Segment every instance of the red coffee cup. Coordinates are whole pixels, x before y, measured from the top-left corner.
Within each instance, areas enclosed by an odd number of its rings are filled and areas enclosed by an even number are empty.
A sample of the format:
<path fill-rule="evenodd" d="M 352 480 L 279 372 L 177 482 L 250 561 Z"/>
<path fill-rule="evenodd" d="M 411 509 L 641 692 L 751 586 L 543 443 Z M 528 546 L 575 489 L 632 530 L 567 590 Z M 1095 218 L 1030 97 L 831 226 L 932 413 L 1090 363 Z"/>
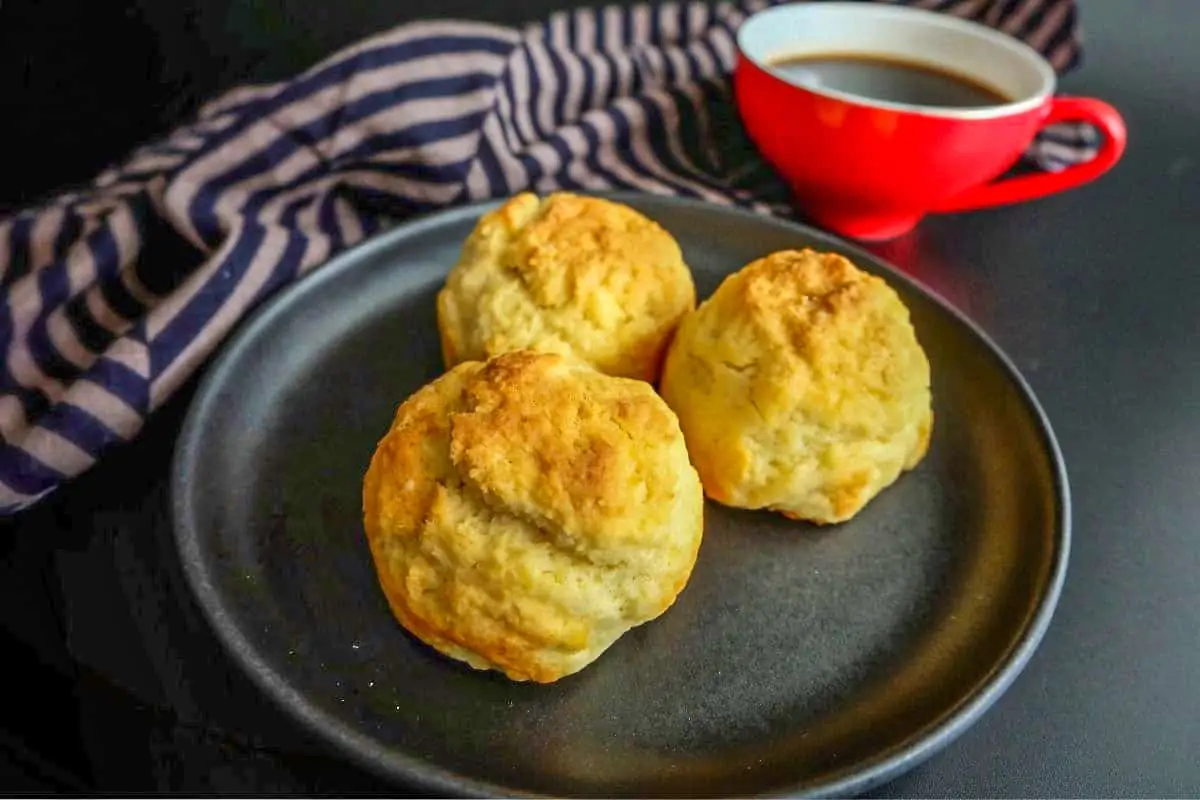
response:
<path fill-rule="evenodd" d="M 1120 159 L 1127 139 L 1123 119 L 1113 107 L 1096 99 L 1055 97 L 1056 72 L 1040 54 L 1020 41 L 985 26 L 940 13 L 880 3 L 844 2 L 806 2 L 772 7 L 751 16 L 738 31 L 739 56 L 733 79 L 737 103 L 747 133 L 766 160 L 788 181 L 798 207 L 817 224 L 844 235 L 867 240 L 887 239 L 908 232 L 927 213 L 971 210 L 1032 199 L 1078 186 L 1099 177 Z M 890 83 L 880 84 L 881 93 L 812 83 L 823 63 L 848 59 L 898 68 L 916 64 L 996 91 L 987 104 L 970 107 L 918 104 L 887 99 Z M 1041 127 L 1064 121 L 1090 121 L 1105 137 L 1094 159 L 1065 169 L 995 180 L 1016 163 Z M 810 62 L 813 74 L 801 79 L 787 77 Z"/>

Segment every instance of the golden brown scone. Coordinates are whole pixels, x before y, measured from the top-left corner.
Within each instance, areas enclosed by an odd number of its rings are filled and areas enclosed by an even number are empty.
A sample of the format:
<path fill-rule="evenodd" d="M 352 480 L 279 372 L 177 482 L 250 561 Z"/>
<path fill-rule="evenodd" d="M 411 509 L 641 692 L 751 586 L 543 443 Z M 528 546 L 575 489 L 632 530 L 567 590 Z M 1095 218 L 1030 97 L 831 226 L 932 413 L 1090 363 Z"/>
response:
<path fill-rule="evenodd" d="M 497 669 L 515 680 L 553 681 L 589 665 L 628 629 L 657 617 L 671 605 L 690 577 L 703 533 L 703 492 L 674 414 L 646 382 L 611 377 L 557 355 L 522 351 L 458 365 L 401 404 L 389 431 L 379 443 L 363 482 L 364 526 L 380 582 L 394 614 L 409 631 L 443 653 L 480 669 Z"/>
<path fill-rule="evenodd" d="M 844 257 L 807 250 L 777 252 L 750 264 L 724 280 L 715 293 L 682 323 L 666 359 L 660 391 L 679 417 L 692 456 L 708 496 L 728 506 L 779 511 L 790 517 L 821 523 L 844 522 L 926 454 L 932 429 L 930 366 L 911 325 L 907 308 L 883 279 L 863 273 Z"/>
<path fill-rule="evenodd" d="M 607 374 L 656 382 L 665 349 L 681 318 L 695 306 L 695 288 L 678 243 L 656 223 L 621 203 L 560 192 L 542 199 L 524 192 L 482 217 L 464 245 L 460 259 L 437 298 L 438 324 L 447 368 L 468 360 L 482 360 L 507 351 L 527 349 L 573 356 Z"/>

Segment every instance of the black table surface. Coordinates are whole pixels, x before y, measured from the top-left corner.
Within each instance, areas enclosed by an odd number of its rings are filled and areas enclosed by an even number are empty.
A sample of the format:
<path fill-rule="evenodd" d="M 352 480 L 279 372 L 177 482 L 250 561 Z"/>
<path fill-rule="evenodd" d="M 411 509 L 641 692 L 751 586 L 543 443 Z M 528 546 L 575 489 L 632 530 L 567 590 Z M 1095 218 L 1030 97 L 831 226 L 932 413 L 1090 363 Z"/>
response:
<path fill-rule="evenodd" d="M 939 756 L 875 793 L 880 796 L 1195 796 L 1200 790 L 1200 271 L 1200 22 L 1194 0 L 1088 0 L 1080 5 L 1087 37 L 1085 66 L 1063 82 L 1064 91 L 1106 98 L 1124 113 L 1131 131 L 1127 156 L 1109 176 L 1081 190 L 1016 207 L 927 220 L 914 234 L 873 249 L 941 292 L 990 332 L 1025 373 L 1052 420 L 1068 463 L 1074 502 L 1074 547 L 1067 585 L 1048 637 L 1018 681 L 981 721 Z M 112 452 L 89 473 L 0 529 L 0 636 L 9 688 L 0 725 L 0 789 L 133 792 L 344 793 L 404 792 L 353 768 L 295 725 L 253 688 L 220 648 L 183 584 L 171 535 L 166 482 L 174 438 L 195 386 L 194 381 L 153 419 L 137 440 Z M 502 6 L 480 0 L 398 3 L 382 0 L 313 4 L 301 0 L 181 2 L 171 17 L 164 4 L 142 0 L 128 16 L 155 36 L 154 71 L 128 55 L 122 63 L 141 84 L 154 115 L 95 115 L 97 140 L 114 152 L 76 150 L 70 163 L 83 171 L 165 124 L 202 95 L 237 79 L 282 76 L 346 41 L 406 18 L 430 14 L 524 20 L 557 5 L 553 0 L 527 0 Z M 60 126 L 54 111 L 28 101 L 25 131 Z"/>

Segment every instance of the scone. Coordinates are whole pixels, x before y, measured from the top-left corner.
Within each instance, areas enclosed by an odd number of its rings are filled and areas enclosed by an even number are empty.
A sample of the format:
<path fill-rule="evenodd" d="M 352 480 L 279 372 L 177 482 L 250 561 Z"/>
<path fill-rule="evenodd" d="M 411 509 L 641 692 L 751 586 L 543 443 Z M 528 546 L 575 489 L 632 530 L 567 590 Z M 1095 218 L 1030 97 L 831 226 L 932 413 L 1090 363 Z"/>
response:
<path fill-rule="evenodd" d="M 395 616 L 411 633 L 445 654 L 479 669 L 497 669 L 513 679 L 551 682 L 586 667 L 632 627 L 656 618 L 672 604 L 691 576 L 703 533 L 703 492 L 674 414 L 646 382 L 607 376 L 562 356 L 521 351 L 457 366 L 404 401 L 379 444 L 365 476 L 363 494 L 365 528 L 379 580 Z"/>
<path fill-rule="evenodd" d="M 681 318 L 695 306 L 695 288 L 678 243 L 656 223 L 627 206 L 599 198 L 557 192 L 543 199 L 524 192 L 482 217 L 464 244 L 460 258 L 437 297 L 437 316 L 446 367 L 519 349 L 558 353 L 576 358 L 607 374 L 656 381 L 666 347 Z"/>
<path fill-rule="evenodd" d="M 773 509 L 790 517 L 824 524 L 848 520 L 905 470 L 913 468 L 927 452 L 932 428 L 930 368 L 901 299 L 883 280 L 860 271 L 844 257 L 805 250 L 780 251 L 752 263 L 725 279 L 713 295 L 683 322 L 667 356 L 661 386 L 662 395 L 677 414 L 707 495 L 722 504 L 749 509 Z"/>

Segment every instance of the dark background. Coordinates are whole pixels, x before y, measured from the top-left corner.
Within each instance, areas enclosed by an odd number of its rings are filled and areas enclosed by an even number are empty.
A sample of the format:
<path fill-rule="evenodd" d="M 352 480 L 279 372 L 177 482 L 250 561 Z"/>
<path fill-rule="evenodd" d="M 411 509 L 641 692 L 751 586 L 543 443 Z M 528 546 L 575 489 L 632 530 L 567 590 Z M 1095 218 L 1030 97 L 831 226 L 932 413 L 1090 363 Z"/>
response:
<path fill-rule="evenodd" d="M 984 719 L 944 753 L 876 794 L 891 796 L 1195 796 L 1200 790 L 1200 263 L 1200 8 L 1194 0 L 1081 0 L 1086 63 L 1062 88 L 1112 101 L 1130 122 L 1130 148 L 1122 164 L 1098 183 L 1069 194 L 1006 209 L 927 220 L 915 234 L 873 249 L 938 289 L 991 333 L 1025 372 L 1054 424 L 1069 464 L 1075 508 L 1075 541 L 1067 587 L 1048 638 L 1016 684 Z M 129 444 L 37 508 L 0 526 L 0 655 L 5 693 L 0 721 L 0 789 L 127 792 L 347 793 L 392 791 L 331 755 L 269 705 L 226 659 L 182 585 L 167 518 L 165 477 L 176 432 L 194 380 Z M 0 205 L 16 207 L 66 184 L 84 181 L 135 144 L 169 128 L 212 94 L 238 82 L 280 79 L 355 39 L 416 16 L 461 16 L 513 22 L 540 16 L 567 0 L 258 0 L 0 0 Z"/>

